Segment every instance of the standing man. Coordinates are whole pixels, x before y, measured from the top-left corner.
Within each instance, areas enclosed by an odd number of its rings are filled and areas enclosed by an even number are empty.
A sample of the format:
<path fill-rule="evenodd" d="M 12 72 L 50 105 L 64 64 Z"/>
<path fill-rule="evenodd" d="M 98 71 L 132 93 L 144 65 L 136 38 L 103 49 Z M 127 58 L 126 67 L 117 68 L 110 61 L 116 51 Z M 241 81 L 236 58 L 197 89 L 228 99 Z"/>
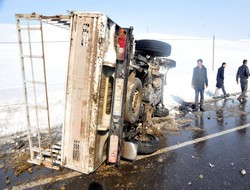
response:
<path fill-rule="evenodd" d="M 218 69 L 217 76 L 216 80 L 217 80 L 215 93 L 214 94 L 215 97 L 217 97 L 219 93 L 219 89 L 221 88 L 223 92 L 224 96 L 224 97 L 228 97 L 230 95 L 226 93 L 224 86 L 224 70 L 227 64 L 224 62 L 223 62 L 221 67 Z"/>
<path fill-rule="evenodd" d="M 242 91 L 240 95 L 237 99 L 240 103 L 244 103 L 242 102 L 246 101 L 245 96 L 247 92 L 248 86 L 248 77 L 250 76 L 249 69 L 247 65 L 247 61 L 245 58 L 243 61 L 243 65 L 239 67 L 236 75 L 236 81 L 238 85 L 238 79 L 240 78 L 241 91 Z"/>
<path fill-rule="evenodd" d="M 204 96 L 205 84 L 207 89 L 208 85 L 207 70 L 203 64 L 202 66 L 203 62 L 202 59 L 198 59 L 197 62 L 197 68 L 196 66 L 193 70 L 192 84 L 192 88 L 194 88 L 195 92 L 195 106 L 194 111 L 197 111 L 198 109 L 198 104 L 199 94 L 200 96 L 200 111 L 204 111 Z"/>

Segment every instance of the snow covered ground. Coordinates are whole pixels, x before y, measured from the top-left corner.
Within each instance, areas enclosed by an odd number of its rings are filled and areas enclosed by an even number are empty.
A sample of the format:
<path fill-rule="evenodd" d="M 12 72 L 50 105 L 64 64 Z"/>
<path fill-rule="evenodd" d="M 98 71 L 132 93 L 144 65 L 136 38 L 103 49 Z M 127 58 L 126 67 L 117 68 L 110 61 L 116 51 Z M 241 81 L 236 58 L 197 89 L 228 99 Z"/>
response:
<path fill-rule="evenodd" d="M 176 68 L 170 69 L 168 73 L 167 82 L 165 89 L 165 105 L 170 109 L 178 105 L 181 100 L 190 101 L 194 101 L 194 91 L 191 87 L 192 72 L 198 58 L 204 59 L 203 60 L 208 72 L 209 86 L 205 93 L 205 100 L 211 99 L 215 89 L 217 69 L 220 67 L 222 62 L 226 62 L 227 66 L 225 72 L 225 87 L 228 93 L 240 92 L 240 86 L 236 84 L 235 76 L 238 67 L 242 64 L 242 60 L 246 59 L 250 60 L 250 40 L 230 41 L 215 39 L 214 48 L 214 66 L 212 65 L 213 61 L 213 38 L 199 38 L 187 36 L 176 36 L 164 34 L 146 34 L 135 35 L 135 39 L 156 39 L 168 42 L 172 47 L 172 53 L 170 58 L 177 62 Z M 0 24 L 0 82 L 0 136 L 14 134 L 22 131 L 26 131 L 26 119 L 24 105 L 24 101 L 21 71 L 16 26 L 12 25 Z M 69 32 L 52 26 L 45 27 L 45 50 L 47 77 L 49 93 L 51 122 L 52 127 L 61 125 L 63 123 L 64 97 L 68 52 L 68 48 Z"/>
<path fill-rule="evenodd" d="M 23 131 L 26 131 L 26 113 L 25 115 L 23 84 L 18 43 L 16 25 L 0 25 L 0 30 L 2 35 L 0 37 L 0 81 L 0 136 L 7 135 Z M 45 50 L 45 56 L 47 77 L 48 87 L 49 105 L 52 127 L 62 125 L 64 110 L 64 95 L 68 57 L 69 35 L 69 31 L 49 25 L 44 28 Z M 36 62 L 34 67 L 36 79 L 38 82 L 42 74 L 41 63 Z M 37 34 L 33 34 L 34 38 L 33 41 L 40 41 L 36 37 L 39 33 Z M 26 78 L 31 79 L 31 76 L 28 71 Z M 45 117 L 40 120 L 47 120 L 44 113 L 40 117 Z M 38 102 L 42 102 L 44 99 L 38 98 Z M 24 52 L 29 48 L 25 47 Z M 37 48 L 32 46 L 32 50 Z M 36 51 L 32 53 L 36 56 Z M 42 123 L 41 127 L 46 124 Z M 32 95 L 30 87 L 29 91 Z M 43 89 L 37 90 L 41 92 Z M 25 38 L 23 41 L 27 41 Z M 27 67 L 29 71 L 31 69 Z M 34 117 L 30 119 L 34 119 Z"/>

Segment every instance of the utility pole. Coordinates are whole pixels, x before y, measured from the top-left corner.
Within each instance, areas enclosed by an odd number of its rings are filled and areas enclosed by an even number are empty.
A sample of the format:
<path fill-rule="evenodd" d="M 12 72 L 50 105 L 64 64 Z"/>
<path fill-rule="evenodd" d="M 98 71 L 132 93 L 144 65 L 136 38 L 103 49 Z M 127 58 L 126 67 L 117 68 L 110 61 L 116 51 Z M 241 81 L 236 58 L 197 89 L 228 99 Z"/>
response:
<path fill-rule="evenodd" d="M 214 71 L 214 56 L 215 42 L 215 35 L 213 35 L 213 43 L 212 56 L 212 71 Z"/>

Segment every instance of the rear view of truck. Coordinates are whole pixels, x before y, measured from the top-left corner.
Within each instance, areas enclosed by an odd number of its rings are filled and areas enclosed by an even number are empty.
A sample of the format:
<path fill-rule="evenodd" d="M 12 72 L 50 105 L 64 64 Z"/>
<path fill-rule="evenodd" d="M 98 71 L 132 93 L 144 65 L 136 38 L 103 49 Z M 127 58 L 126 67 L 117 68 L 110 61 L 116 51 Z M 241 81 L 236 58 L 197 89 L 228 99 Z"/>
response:
<path fill-rule="evenodd" d="M 28 134 L 30 149 L 30 157 L 29 162 L 40 165 L 45 165 L 51 168 L 59 168 L 63 166 L 87 174 L 93 172 L 105 161 L 109 164 L 119 165 L 121 157 L 135 161 L 137 154 L 149 154 L 155 152 L 159 147 L 159 139 L 152 134 L 147 134 L 147 128 L 152 126 L 151 117 L 165 117 L 170 113 L 163 103 L 163 87 L 166 82 L 166 74 L 169 69 L 175 67 L 175 61 L 167 58 L 171 53 L 171 46 L 165 42 L 154 40 L 133 40 L 133 27 L 125 28 L 121 27 L 104 14 L 100 13 L 80 12 L 71 12 L 70 15 L 43 16 L 35 14 L 27 15 L 20 14 L 16 15 L 20 49 L 26 105 Z M 44 51 L 43 22 L 65 28 L 70 29 L 70 39 L 69 54 L 66 84 L 64 119 L 61 142 L 54 144 L 51 134 L 49 103 L 47 91 L 46 68 Z M 39 59 L 43 66 L 44 81 L 26 80 L 25 62 L 30 62 L 32 68 L 34 59 Z M 40 107 L 35 100 L 35 105 L 29 105 L 29 95 L 27 91 L 29 82 L 33 87 L 36 95 L 36 85 L 44 85 L 46 102 Z M 34 112 L 38 122 L 39 114 L 39 109 L 44 109 L 47 116 L 48 133 L 42 134 L 49 137 L 49 142 L 41 141 L 39 122 L 33 124 L 29 117 Z M 34 30 L 40 32 L 41 55 L 33 55 L 30 33 Z M 22 35 L 23 31 L 28 31 L 30 48 L 29 54 L 25 55 L 23 50 Z M 36 19 L 39 24 L 30 26 Z M 37 141 L 32 137 L 37 133 Z M 21 21 L 27 21 L 24 27 Z"/>
<path fill-rule="evenodd" d="M 118 164 L 120 157 L 120 151 L 124 118 L 124 105 L 128 75 L 128 70 L 133 39 L 132 32 L 132 28 L 122 28 L 115 23 L 105 15 L 96 13 L 78 13 L 72 15 L 70 54 L 69 58 L 66 93 L 66 98 L 65 119 L 63 132 L 62 155 L 62 164 L 69 168 L 80 171 L 84 173 L 88 173 L 93 171 L 108 158 L 108 162 Z"/>

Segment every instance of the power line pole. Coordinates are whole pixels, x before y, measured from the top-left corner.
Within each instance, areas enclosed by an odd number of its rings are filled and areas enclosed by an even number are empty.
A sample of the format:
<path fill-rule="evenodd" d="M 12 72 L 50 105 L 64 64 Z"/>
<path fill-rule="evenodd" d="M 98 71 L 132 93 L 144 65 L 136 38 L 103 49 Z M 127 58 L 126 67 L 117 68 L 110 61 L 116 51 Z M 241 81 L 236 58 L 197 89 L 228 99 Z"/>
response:
<path fill-rule="evenodd" d="M 213 43 L 212 56 L 212 71 L 214 71 L 214 56 L 215 42 L 215 35 L 213 35 Z"/>

